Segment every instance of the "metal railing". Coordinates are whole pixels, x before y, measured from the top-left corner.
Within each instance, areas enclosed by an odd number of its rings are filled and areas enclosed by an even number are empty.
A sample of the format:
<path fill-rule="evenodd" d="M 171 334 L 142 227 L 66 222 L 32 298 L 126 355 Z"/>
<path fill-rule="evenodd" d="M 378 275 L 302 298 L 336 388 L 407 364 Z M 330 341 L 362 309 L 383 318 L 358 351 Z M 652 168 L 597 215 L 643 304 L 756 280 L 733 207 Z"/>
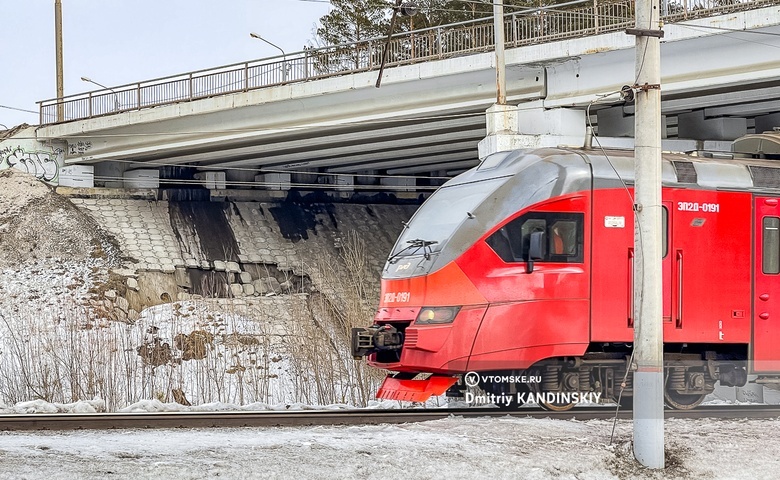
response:
<path fill-rule="evenodd" d="M 307 49 L 300 52 L 128 84 L 39 102 L 41 125 L 58 123 L 58 110 L 62 109 L 62 122 L 89 118 L 268 87 L 378 69 L 384 45 L 388 47 L 387 66 L 391 67 L 488 51 L 494 48 L 492 17 L 478 20 L 407 32 L 392 36 L 389 42 L 378 38 L 347 44 Z M 619 0 L 599 3 L 595 0 L 579 0 L 569 3 L 508 13 L 504 20 L 506 46 L 510 48 L 623 30 L 634 25 L 634 0 Z M 676 0 L 664 2 L 662 19 L 667 23 L 780 4 L 780 0 Z"/>

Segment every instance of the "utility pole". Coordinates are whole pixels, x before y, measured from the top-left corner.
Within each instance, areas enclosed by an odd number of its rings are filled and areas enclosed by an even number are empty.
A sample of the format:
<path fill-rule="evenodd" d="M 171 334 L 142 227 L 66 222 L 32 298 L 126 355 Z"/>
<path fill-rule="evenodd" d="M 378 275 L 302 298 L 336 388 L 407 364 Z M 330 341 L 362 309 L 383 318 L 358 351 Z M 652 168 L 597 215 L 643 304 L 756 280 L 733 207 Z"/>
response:
<path fill-rule="evenodd" d="M 494 28 L 495 50 L 496 59 L 497 105 L 506 105 L 506 85 L 505 62 L 505 52 L 504 17 L 504 13 L 502 0 L 493 0 Z"/>
<path fill-rule="evenodd" d="M 64 95 L 63 72 L 63 55 L 62 32 L 62 7 L 61 0 L 55 0 L 55 44 L 56 66 L 56 78 L 57 100 L 57 121 L 61 123 L 64 119 L 64 108 L 62 101 Z"/>
<path fill-rule="evenodd" d="M 635 213 L 634 312 L 635 319 L 634 344 L 634 393 L 633 428 L 635 458 L 647 468 L 664 469 L 664 393 L 662 306 L 663 302 L 662 267 L 662 205 L 661 190 L 660 39 L 663 35 L 659 15 L 659 0 L 636 0 L 636 28 L 626 32 L 636 36 L 636 75 L 635 144 Z"/>

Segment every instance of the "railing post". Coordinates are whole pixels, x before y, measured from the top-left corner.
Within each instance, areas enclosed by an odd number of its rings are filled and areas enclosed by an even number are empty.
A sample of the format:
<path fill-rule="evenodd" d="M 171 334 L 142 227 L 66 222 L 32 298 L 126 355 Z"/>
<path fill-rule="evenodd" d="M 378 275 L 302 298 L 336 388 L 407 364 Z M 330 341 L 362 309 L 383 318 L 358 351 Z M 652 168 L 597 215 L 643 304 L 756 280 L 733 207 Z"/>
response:
<path fill-rule="evenodd" d="M 244 62 L 244 91 L 248 91 L 249 87 L 249 78 L 248 71 L 249 67 L 248 66 L 248 62 Z"/>
<path fill-rule="evenodd" d="M 194 98 L 193 91 L 193 78 L 192 73 L 189 73 L 188 78 L 188 80 L 189 100 L 191 100 Z"/>
<path fill-rule="evenodd" d="M 136 92 L 137 109 L 141 109 L 141 85 L 140 83 L 141 82 L 137 83 Z"/>
<path fill-rule="evenodd" d="M 440 27 L 436 29 L 436 36 L 438 47 L 438 54 L 439 58 L 441 58 L 443 54 L 442 38 L 441 33 L 441 29 Z"/>
<path fill-rule="evenodd" d="M 598 5 L 597 0 L 593 0 L 593 4 L 594 26 L 594 31 L 597 35 L 599 32 L 599 24 Z"/>

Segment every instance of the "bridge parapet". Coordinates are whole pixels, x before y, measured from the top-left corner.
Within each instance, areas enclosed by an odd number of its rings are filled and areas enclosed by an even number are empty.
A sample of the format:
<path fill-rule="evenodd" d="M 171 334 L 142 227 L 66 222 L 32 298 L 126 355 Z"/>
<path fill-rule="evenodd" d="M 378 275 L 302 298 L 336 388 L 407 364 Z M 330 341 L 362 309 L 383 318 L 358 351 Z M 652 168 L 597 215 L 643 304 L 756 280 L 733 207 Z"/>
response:
<path fill-rule="evenodd" d="M 374 38 L 359 42 L 309 49 L 294 53 L 128 84 L 39 102 L 41 126 L 51 124 L 91 118 L 274 86 L 379 69 L 385 38 Z M 592 0 L 578 0 L 565 4 L 524 10 L 506 14 L 504 21 L 506 46 L 512 48 L 622 30 L 634 24 L 634 0 L 599 2 Z M 493 50 L 493 25 L 491 17 L 472 21 L 407 32 L 392 36 L 387 46 L 388 52 L 387 66 L 398 66 Z M 780 0 L 683 0 L 665 4 L 664 22 L 675 22 L 780 4 Z"/>

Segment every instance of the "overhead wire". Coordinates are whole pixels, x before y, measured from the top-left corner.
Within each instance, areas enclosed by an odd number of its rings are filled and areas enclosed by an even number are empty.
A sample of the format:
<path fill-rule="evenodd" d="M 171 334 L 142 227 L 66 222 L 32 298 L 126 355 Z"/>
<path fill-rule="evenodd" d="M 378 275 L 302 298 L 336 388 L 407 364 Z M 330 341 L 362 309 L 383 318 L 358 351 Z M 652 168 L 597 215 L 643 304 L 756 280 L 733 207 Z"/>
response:
<path fill-rule="evenodd" d="M 375 185 L 316 183 L 277 181 L 242 181 L 236 180 L 216 181 L 212 181 L 197 179 L 178 179 L 156 178 L 153 179 L 161 184 L 169 185 L 202 186 L 211 183 L 217 183 L 235 187 L 274 187 L 297 188 L 317 190 L 336 190 L 343 191 L 360 190 L 371 191 L 384 190 L 396 192 L 399 190 L 399 186 L 389 185 Z M 122 181 L 127 182 L 128 178 L 120 176 L 104 175 L 95 175 L 93 180 L 102 182 L 111 181 Z M 440 187 L 436 185 L 424 186 L 416 185 L 414 187 L 415 191 L 422 190 L 434 190 Z"/>
<path fill-rule="evenodd" d="M 29 113 L 37 115 L 39 114 L 39 112 L 18 107 L 9 106 L 5 105 L 0 105 L 0 108 Z"/>
<path fill-rule="evenodd" d="M 591 119 L 590 112 L 590 107 L 599 101 L 611 96 L 621 94 L 621 90 L 601 95 L 596 99 L 590 102 L 586 108 L 586 119 L 594 140 L 609 165 L 622 185 L 630 201 L 634 215 L 635 224 L 642 226 L 634 208 L 635 199 L 630 190 L 627 183 L 622 177 L 595 133 L 595 130 Z M 635 352 L 635 348 L 632 347 L 631 354 L 628 360 L 626 371 L 620 386 L 610 439 L 610 444 L 613 444 L 615 430 L 624 390 L 626 388 L 628 375 L 632 367 Z M 639 244 L 643 245 L 642 232 L 642 228 L 637 228 L 639 235 Z M 639 308 L 642 308 L 643 302 L 639 301 Z M 641 256 L 644 268 L 645 257 Z"/>
<path fill-rule="evenodd" d="M 727 31 L 723 35 L 736 40 L 757 45 L 760 45 L 773 48 L 780 48 L 780 45 L 772 44 L 751 40 L 747 38 L 741 38 L 738 34 L 756 34 L 772 36 L 780 36 L 780 33 L 768 32 L 761 32 L 720 27 L 700 25 L 692 25 L 684 23 L 675 23 L 675 25 L 690 29 L 699 31 L 706 30 L 710 30 Z"/>
<path fill-rule="evenodd" d="M 140 161 L 120 159 L 111 161 L 118 163 L 141 166 L 193 168 L 202 171 L 238 171 L 262 173 L 285 173 L 303 175 L 341 177 L 353 177 L 355 176 L 369 178 L 395 178 L 418 179 L 448 179 L 452 177 L 448 176 L 401 175 L 390 175 L 355 173 L 317 172 L 301 170 L 289 169 L 257 167 L 243 167 L 190 165 L 179 163 L 152 161 Z M 355 168 L 359 168 L 358 164 Z"/>

